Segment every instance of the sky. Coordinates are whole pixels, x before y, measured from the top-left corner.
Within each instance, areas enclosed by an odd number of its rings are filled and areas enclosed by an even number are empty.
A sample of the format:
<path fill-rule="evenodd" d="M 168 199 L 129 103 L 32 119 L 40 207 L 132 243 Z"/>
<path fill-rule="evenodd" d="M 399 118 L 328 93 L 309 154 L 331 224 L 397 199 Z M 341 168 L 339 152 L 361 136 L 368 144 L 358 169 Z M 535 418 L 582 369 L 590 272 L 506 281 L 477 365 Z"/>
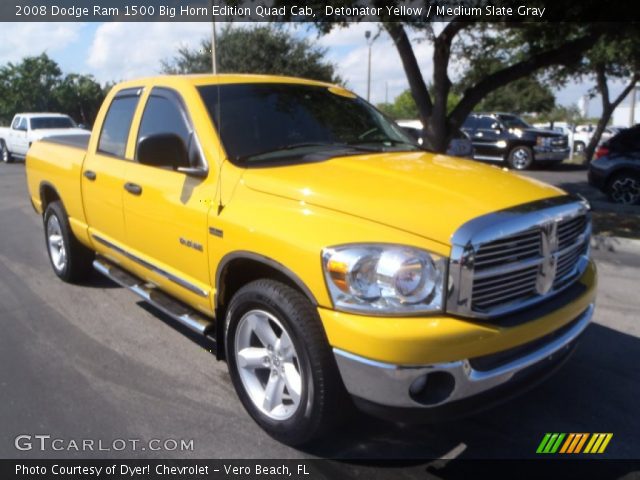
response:
<path fill-rule="evenodd" d="M 211 36 L 211 23 L 115 23 L 0 23 L 0 64 L 20 61 L 24 56 L 37 55 L 44 51 L 59 64 L 65 73 L 91 74 L 102 83 L 158 74 L 163 59 L 171 58 L 180 46 L 197 47 L 202 38 Z M 368 30 L 374 35 L 381 33 L 372 45 L 371 103 L 391 101 L 408 86 L 399 56 L 386 32 L 380 32 L 377 24 L 362 23 L 335 29 L 325 36 L 319 36 L 312 27 L 303 25 L 291 28 L 295 35 L 308 38 L 314 43 L 327 49 L 327 56 L 351 90 L 365 98 L 367 89 L 367 57 L 368 49 L 364 32 Z M 592 86 L 591 82 L 579 82 L 555 92 L 557 103 L 564 105 L 577 104 Z M 433 51 L 428 42 L 414 42 L 414 49 L 424 76 L 428 81 L 432 72 L 431 56 Z M 589 114 L 593 116 L 600 114 L 598 98 L 590 100 Z M 620 85 L 612 85 L 612 95 L 621 89 Z M 456 66 L 452 64 L 449 75 L 455 75 Z"/>

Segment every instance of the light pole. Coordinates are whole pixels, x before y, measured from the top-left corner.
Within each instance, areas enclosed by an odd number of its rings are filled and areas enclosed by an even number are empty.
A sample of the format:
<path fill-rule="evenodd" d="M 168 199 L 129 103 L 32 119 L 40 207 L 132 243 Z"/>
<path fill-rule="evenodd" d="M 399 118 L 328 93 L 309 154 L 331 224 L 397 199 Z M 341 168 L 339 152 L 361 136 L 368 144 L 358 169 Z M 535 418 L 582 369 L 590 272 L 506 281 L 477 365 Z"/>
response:
<path fill-rule="evenodd" d="M 370 101 L 371 79 L 371 57 L 372 45 L 376 37 L 371 37 L 371 31 L 367 30 L 365 33 L 365 38 L 367 42 L 368 46 L 368 60 L 367 83 L 367 101 Z"/>
<path fill-rule="evenodd" d="M 217 66 L 216 45 L 216 23 L 214 18 L 213 20 L 213 12 L 214 0 L 211 0 L 212 28 L 211 54 L 212 58 L 212 72 L 214 75 L 217 74 Z"/>

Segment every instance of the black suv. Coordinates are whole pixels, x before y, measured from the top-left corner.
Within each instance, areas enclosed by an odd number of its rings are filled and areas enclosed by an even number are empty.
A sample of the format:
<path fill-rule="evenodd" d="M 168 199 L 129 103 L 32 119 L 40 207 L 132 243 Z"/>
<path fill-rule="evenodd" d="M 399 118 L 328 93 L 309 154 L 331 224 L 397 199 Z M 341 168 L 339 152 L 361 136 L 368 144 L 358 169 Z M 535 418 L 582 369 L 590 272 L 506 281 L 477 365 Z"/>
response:
<path fill-rule="evenodd" d="M 553 131 L 537 129 L 528 124 L 516 115 L 504 113 L 479 113 L 470 115 L 463 124 L 462 130 L 467 133 L 473 142 L 474 152 L 474 159 L 505 162 L 512 168 L 518 170 L 524 170 L 529 168 L 536 162 L 560 162 L 569 156 L 568 140 L 566 135 Z"/>

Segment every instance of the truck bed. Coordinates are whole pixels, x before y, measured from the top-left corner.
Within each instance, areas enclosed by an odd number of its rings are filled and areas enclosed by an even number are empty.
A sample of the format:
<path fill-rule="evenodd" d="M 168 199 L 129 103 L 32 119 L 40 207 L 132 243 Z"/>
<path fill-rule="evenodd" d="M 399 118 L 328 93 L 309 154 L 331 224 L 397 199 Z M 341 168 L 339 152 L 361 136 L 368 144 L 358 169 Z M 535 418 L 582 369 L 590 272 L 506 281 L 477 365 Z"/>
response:
<path fill-rule="evenodd" d="M 35 209 L 41 214 L 43 210 L 42 200 L 45 191 L 54 191 L 56 196 L 60 197 L 69 217 L 72 228 L 78 237 L 82 237 L 83 230 L 86 225 L 81 193 L 81 179 L 83 162 L 86 154 L 89 141 L 89 135 L 59 135 L 34 142 L 26 155 L 26 166 L 27 182 L 30 196 Z"/>
<path fill-rule="evenodd" d="M 75 147 L 86 151 L 90 140 L 90 132 L 85 135 L 61 135 L 49 137 L 41 140 L 42 141 L 66 146 Z"/>

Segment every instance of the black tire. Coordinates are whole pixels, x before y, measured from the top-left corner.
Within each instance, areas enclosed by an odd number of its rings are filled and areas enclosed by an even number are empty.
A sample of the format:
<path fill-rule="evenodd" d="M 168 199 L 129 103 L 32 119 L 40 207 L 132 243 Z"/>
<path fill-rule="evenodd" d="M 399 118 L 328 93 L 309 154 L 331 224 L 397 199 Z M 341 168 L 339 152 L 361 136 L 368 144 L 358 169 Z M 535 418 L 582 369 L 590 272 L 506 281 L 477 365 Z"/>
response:
<path fill-rule="evenodd" d="M 89 249 L 80 243 L 74 236 L 69 224 L 67 215 L 62 204 L 58 201 L 54 201 L 48 205 L 43 216 L 46 247 L 50 262 L 55 274 L 64 281 L 72 283 L 86 279 L 91 271 L 92 264 L 94 257 L 94 253 Z M 59 226 L 60 245 L 63 252 L 64 260 L 57 258 L 54 252 L 57 248 L 52 246 L 53 241 L 51 236 L 56 235 L 56 225 Z"/>
<path fill-rule="evenodd" d="M 634 205 L 640 204 L 640 175 L 629 172 L 623 172 L 616 174 L 607 182 L 606 193 L 608 197 L 612 202 L 621 204 Z"/>
<path fill-rule="evenodd" d="M 531 148 L 523 145 L 519 145 L 512 148 L 509 153 L 507 157 L 507 162 L 510 168 L 517 170 L 526 170 L 531 168 L 534 162 L 534 157 L 533 152 Z"/>
<path fill-rule="evenodd" d="M 13 158 L 11 154 L 8 149 L 4 140 L 0 140 L 0 159 L 1 159 L 3 163 L 11 163 L 13 162 Z"/>
<path fill-rule="evenodd" d="M 279 441 L 292 446 L 304 444 L 320 437 L 331 429 L 351 405 L 339 375 L 333 355 L 317 312 L 308 299 L 295 289 L 276 281 L 264 279 L 252 282 L 240 289 L 231 300 L 226 318 L 225 329 L 225 346 L 229 372 L 236 391 L 245 408 L 254 420 L 270 435 Z M 298 405 L 288 405 L 291 417 L 283 419 L 275 419 L 260 408 L 243 382 L 238 361 L 236 346 L 240 337 L 249 338 L 238 329 L 255 312 L 266 313 L 277 319 L 283 328 L 280 332 L 279 343 L 284 337 L 284 329 L 290 338 L 297 356 L 301 388 Z M 272 364 L 243 370 L 244 375 L 254 375 L 259 389 L 263 387 L 265 395 L 274 372 L 283 360 L 274 367 L 275 359 Z M 265 379 L 260 385 L 257 370 L 267 370 Z M 251 333 L 254 342 L 260 345 L 257 334 Z M 283 366 L 281 378 L 285 376 Z"/>

